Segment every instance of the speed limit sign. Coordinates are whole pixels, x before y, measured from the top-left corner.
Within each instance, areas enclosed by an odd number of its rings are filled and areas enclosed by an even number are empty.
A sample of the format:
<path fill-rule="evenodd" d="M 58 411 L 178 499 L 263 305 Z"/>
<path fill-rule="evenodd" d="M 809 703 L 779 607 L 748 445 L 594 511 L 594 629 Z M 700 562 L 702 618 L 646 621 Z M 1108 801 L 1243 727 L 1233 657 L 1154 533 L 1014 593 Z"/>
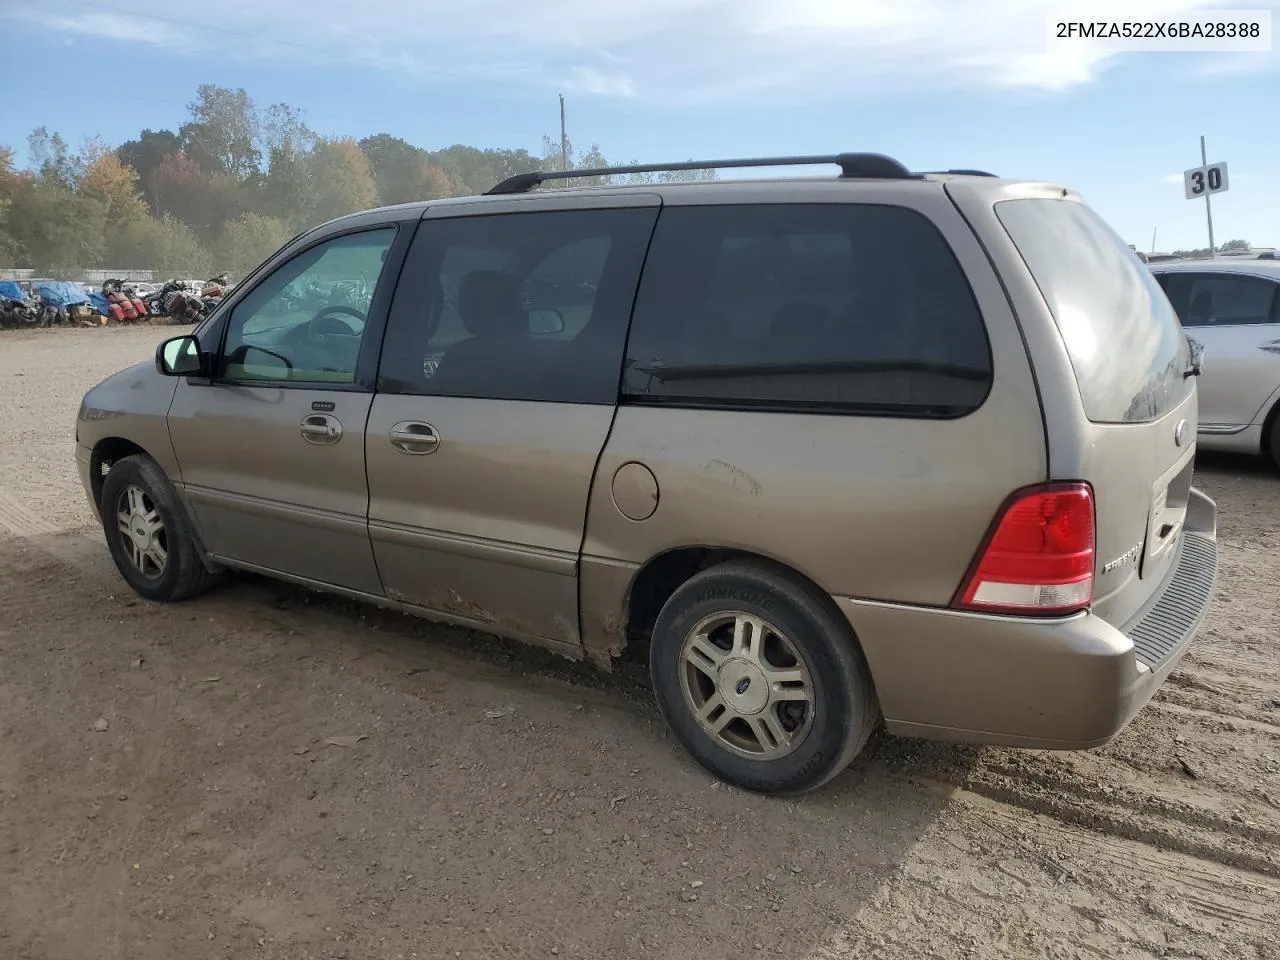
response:
<path fill-rule="evenodd" d="M 1227 191 L 1229 186 L 1227 165 L 1224 161 L 1190 169 L 1184 172 L 1184 181 L 1185 195 L 1187 199 L 1199 199 L 1208 195 Z"/>

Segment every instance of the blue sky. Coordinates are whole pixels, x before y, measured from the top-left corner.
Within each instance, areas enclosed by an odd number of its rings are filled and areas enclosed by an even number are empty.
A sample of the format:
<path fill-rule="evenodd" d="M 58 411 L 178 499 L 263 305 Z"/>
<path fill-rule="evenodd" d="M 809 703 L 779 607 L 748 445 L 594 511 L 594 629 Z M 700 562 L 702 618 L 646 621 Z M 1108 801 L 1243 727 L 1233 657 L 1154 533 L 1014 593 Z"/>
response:
<path fill-rule="evenodd" d="M 1229 162 L 1232 189 L 1214 200 L 1215 237 L 1280 246 L 1280 53 L 1114 53 L 1083 41 L 1048 47 L 1047 24 L 1062 7 L 1032 0 L 546 0 L 473 0 L 469 5 L 428 0 L 114 0 L 0 0 L 6 54 L 0 60 L 0 140 L 23 153 L 25 136 L 42 123 L 75 144 L 90 134 L 120 143 L 144 127 L 177 129 L 199 82 L 245 88 L 260 105 L 288 101 L 321 133 L 361 136 L 384 131 L 431 149 L 454 143 L 539 150 L 543 134 L 558 134 L 558 93 L 567 96 L 569 135 L 581 149 L 596 141 L 611 160 L 652 160 L 870 150 L 892 153 L 912 168 L 979 167 L 1005 175 L 1055 180 L 1075 186 L 1132 244 L 1165 249 L 1206 244 L 1203 203 L 1184 199 L 1180 171 L 1199 164 L 1199 135 L 1207 136 L 1211 161 Z M 1071 3 L 1072 19 L 1193 19 L 1205 10 L 1280 10 L 1280 0 L 1207 3 L 1190 0 L 1115 0 L 1100 7 Z"/>

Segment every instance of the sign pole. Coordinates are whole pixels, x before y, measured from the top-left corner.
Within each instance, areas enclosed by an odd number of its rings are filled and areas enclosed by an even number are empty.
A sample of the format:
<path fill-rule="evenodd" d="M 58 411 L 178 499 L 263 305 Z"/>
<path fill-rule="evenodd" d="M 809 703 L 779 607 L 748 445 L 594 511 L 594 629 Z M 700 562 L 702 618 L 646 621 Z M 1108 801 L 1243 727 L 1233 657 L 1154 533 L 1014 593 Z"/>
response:
<path fill-rule="evenodd" d="M 1210 190 L 1206 188 L 1205 192 L 1206 214 L 1208 231 L 1210 254 L 1210 258 L 1217 258 L 1217 253 L 1214 240 L 1212 214 L 1211 209 Z M 1201 134 L 1200 141 L 1202 160 L 1202 168 L 1207 168 L 1207 152 L 1206 148 L 1205 137 Z"/>
<path fill-rule="evenodd" d="M 564 96 L 561 92 L 561 170 L 568 173 L 568 134 L 564 129 Z M 1201 137 L 1202 142 L 1205 139 Z M 1203 142 L 1201 146 L 1203 149 Z"/>

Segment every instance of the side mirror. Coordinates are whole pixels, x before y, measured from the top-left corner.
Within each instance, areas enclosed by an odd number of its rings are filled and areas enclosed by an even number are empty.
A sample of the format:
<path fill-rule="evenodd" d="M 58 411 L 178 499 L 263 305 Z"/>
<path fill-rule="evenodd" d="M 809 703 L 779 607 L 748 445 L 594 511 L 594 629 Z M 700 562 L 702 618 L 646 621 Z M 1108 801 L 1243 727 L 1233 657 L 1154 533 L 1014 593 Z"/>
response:
<path fill-rule="evenodd" d="M 564 316 L 557 310 L 549 308 L 539 308 L 528 312 L 530 334 L 534 336 L 544 336 L 557 334 L 563 332 L 565 328 Z"/>
<path fill-rule="evenodd" d="M 203 373 L 204 361 L 197 338 L 191 334 L 164 340 L 157 348 L 155 358 L 156 369 L 161 374 L 167 376 L 178 376 L 199 375 Z"/>
<path fill-rule="evenodd" d="M 287 380 L 291 377 L 293 366 L 289 359 L 283 355 L 267 349 L 246 344 L 240 351 L 240 358 L 244 374 L 250 378 Z"/>

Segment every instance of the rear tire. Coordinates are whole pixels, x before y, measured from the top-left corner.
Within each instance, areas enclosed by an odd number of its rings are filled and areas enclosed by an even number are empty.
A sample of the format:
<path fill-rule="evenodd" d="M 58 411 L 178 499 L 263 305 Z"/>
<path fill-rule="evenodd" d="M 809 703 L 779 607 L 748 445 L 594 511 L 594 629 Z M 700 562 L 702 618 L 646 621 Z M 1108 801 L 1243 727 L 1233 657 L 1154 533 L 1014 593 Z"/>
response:
<path fill-rule="evenodd" d="M 1273 415 L 1270 428 L 1269 443 L 1270 456 L 1274 466 L 1280 471 L 1280 408 Z"/>
<path fill-rule="evenodd" d="M 156 602 L 178 602 L 207 591 L 217 579 L 203 563 L 184 511 L 171 485 L 158 465 L 146 455 L 133 455 L 119 460 L 110 468 L 102 487 L 100 510 L 106 541 L 113 560 L 121 575 L 140 596 Z"/>
<path fill-rule="evenodd" d="M 869 672 L 852 632 L 824 598 L 802 581 L 755 561 L 733 561 L 704 570 L 677 589 L 658 614 L 650 647 L 650 670 L 657 703 L 676 737 L 695 759 L 721 780 L 753 792 L 780 795 L 800 793 L 817 788 L 843 771 L 860 751 L 878 723 L 879 708 Z"/>

